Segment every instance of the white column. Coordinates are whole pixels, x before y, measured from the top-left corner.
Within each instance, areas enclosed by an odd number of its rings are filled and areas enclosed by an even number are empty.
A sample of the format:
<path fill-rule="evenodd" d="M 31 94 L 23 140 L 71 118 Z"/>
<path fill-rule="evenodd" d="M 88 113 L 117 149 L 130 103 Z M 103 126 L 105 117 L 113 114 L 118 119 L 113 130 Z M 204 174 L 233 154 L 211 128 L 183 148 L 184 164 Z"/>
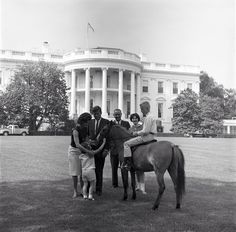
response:
<path fill-rule="evenodd" d="M 141 91 L 141 78 L 139 72 L 136 76 L 137 89 L 136 96 L 136 112 L 140 114 L 140 105 Z"/>
<path fill-rule="evenodd" d="M 131 94 L 130 99 L 131 111 L 131 115 L 133 113 L 135 113 L 135 73 L 133 72 L 131 72 L 131 91 L 130 96 Z"/>
<path fill-rule="evenodd" d="M 85 110 L 86 112 L 90 112 L 90 68 L 86 68 L 85 71 Z"/>
<path fill-rule="evenodd" d="M 70 114 L 72 118 L 75 116 L 75 112 L 77 111 L 75 109 L 76 105 L 75 107 L 76 91 L 76 87 L 75 89 L 76 83 L 76 73 L 74 68 L 71 72 L 71 107 Z"/>
<path fill-rule="evenodd" d="M 227 129 L 227 134 L 230 134 L 230 126 L 228 124 Z"/>
<path fill-rule="evenodd" d="M 118 91 L 119 89 L 118 96 L 118 108 L 121 109 L 121 110 L 123 114 L 123 70 L 119 70 L 119 87 Z"/>
<path fill-rule="evenodd" d="M 108 116 L 107 111 L 107 68 L 103 68 L 102 71 L 102 114 L 105 118 L 106 117 Z"/>

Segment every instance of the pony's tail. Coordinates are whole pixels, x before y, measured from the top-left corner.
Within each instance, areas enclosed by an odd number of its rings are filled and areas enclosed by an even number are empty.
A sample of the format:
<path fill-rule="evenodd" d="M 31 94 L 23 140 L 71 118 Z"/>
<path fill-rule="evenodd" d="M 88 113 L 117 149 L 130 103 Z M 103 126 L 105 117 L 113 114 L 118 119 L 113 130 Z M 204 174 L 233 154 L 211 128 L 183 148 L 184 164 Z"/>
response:
<path fill-rule="evenodd" d="M 174 157 L 175 155 L 177 159 L 177 173 L 176 188 L 176 192 L 180 199 L 182 198 L 183 194 L 185 194 L 185 167 L 184 169 L 185 163 L 184 156 L 182 151 L 179 147 L 175 145 L 173 148 L 174 153 Z"/>

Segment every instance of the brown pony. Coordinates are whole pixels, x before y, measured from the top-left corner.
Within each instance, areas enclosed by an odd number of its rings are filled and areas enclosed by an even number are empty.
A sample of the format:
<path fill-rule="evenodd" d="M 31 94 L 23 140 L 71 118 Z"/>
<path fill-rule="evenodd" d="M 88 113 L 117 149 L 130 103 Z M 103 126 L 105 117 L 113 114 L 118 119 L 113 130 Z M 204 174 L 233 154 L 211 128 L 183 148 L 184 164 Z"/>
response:
<path fill-rule="evenodd" d="M 182 196 L 185 192 L 185 179 L 184 160 L 184 156 L 180 148 L 172 143 L 167 141 L 156 141 L 145 145 L 141 145 L 137 146 L 132 155 L 133 163 L 133 167 L 130 171 L 131 175 L 131 184 L 133 193 L 132 195 L 132 199 L 136 199 L 135 182 L 135 170 L 146 172 L 154 171 L 155 172 L 158 185 L 157 197 L 153 206 L 152 209 L 157 209 L 160 203 L 161 198 L 165 188 L 164 178 L 164 174 L 167 169 L 173 182 L 176 194 L 176 208 L 179 209 L 182 198 Z M 100 134 L 101 138 L 107 137 L 106 138 L 114 143 L 119 154 L 120 163 L 124 160 L 123 148 L 123 142 L 133 137 L 126 129 L 111 122 L 103 128 Z M 121 170 L 124 191 L 123 200 L 127 200 L 128 176 L 128 171 L 124 169 Z"/>

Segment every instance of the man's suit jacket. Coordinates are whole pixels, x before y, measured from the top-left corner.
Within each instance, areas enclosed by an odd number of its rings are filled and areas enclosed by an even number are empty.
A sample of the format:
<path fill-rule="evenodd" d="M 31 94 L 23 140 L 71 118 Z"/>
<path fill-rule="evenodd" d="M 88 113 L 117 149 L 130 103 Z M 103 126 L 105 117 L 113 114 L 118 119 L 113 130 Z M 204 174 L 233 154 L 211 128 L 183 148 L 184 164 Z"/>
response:
<path fill-rule="evenodd" d="M 115 148 L 113 143 L 111 143 L 110 146 L 110 152 L 111 156 L 118 156 L 118 153 L 116 149 Z M 128 130 L 129 130 L 130 126 L 129 122 L 127 121 L 121 120 L 120 124 L 118 125 L 120 125 Z M 114 121 L 115 123 L 117 122 L 115 121 Z"/>
<path fill-rule="evenodd" d="M 97 132 L 95 134 L 95 124 L 96 120 L 94 119 L 90 120 L 88 126 L 89 133 L 89 137 L 91 140 L 95 140 L 97 136 L 100 132 L 103 127 L 108 124 L 109 124 L 109 120 L 102 118 L 101 117 Z M 106 148 L 107 150 L 109 145 L 107 142 L 104 147 L 104 149 Z M 101 145 L 102 142 L 101 140 L 101 143 L 99 143 L 98 147 L 95 148 L 97 148 Z"/>

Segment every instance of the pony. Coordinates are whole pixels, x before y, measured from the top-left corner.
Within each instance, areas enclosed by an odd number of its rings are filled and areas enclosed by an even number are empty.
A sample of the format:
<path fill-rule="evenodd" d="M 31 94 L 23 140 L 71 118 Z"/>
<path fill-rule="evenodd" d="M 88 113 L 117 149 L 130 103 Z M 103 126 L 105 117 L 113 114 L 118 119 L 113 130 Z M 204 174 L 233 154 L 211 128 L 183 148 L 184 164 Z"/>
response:
<path fill-rule="evenodd" d="M 157 197 L 152 208 L 154 210 L 158 209 L 160 201 L 165 189 L 164 177 L 164 173 L 168 171 L 174 185 L 176 196 L 176 209 L 179 209 L 181 204 L 183 194 L 185 193 L 185 171 L 184 166 L 185 164 L 183 152 L 181 150 L 178 146 L 168 141 L 156 141 L 156 140 L 144 145 L 139 145 L 134 148 L 132 154 L 133 166 L 130 171 L 131 175 L 132 199 L 135 200 L 136 198 L 135 181 L 135 171 L 148 172 L 154 171 L 155 173 L 158 186 L 157 193 Z M 123 143 L 127 140 L 133 137 L 129 131 L 111 121 L 111 122 L 102 129 L 100 133 L 100 138 L 107 138 L 108 142 L 112 140 L 118 152 L 120 162 L 123 162 L 124 156 Z M 127 200 L 128 196 L 127 190 L 128 188 L 128 170 L 124 169 L 121 169 L 121 173 L 122 177 L 124 192 L 123 196 L 123 200 Z"/>

